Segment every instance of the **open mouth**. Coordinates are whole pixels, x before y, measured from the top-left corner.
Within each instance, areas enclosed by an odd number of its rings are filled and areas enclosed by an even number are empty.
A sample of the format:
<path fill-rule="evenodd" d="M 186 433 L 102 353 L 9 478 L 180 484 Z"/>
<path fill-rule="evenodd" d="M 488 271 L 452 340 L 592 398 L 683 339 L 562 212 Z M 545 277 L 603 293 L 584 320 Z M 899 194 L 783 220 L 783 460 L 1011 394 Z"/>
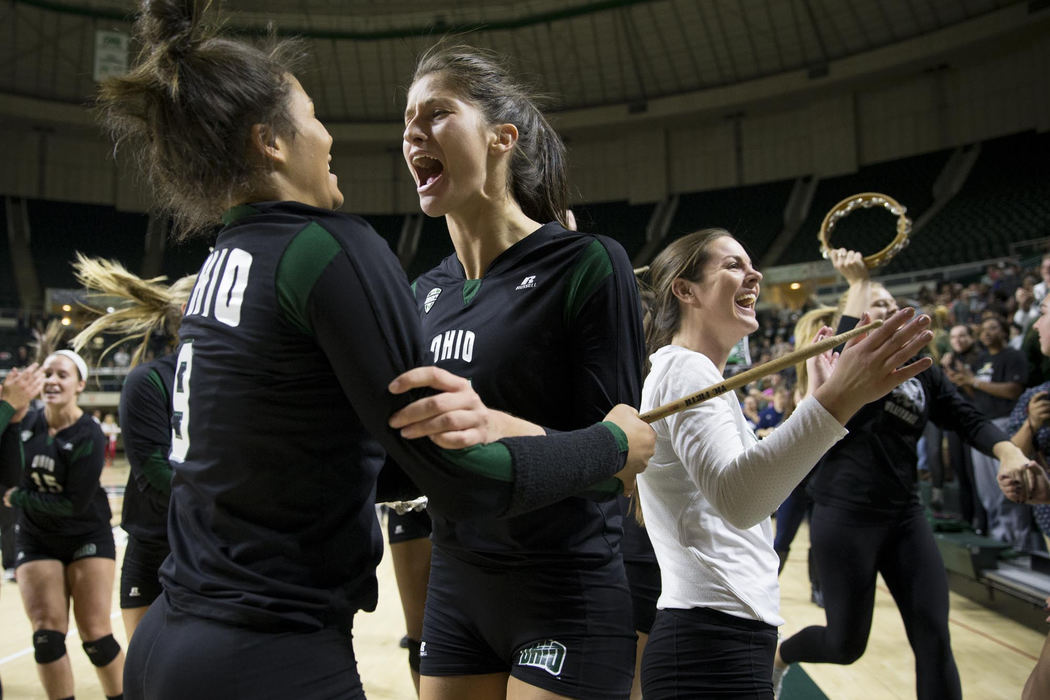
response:
<path fill-rule="evenodd" d="M 757 300 L 757 294 L 753 293 L 747 293 L 736 296 L 735 302 L 738 306 L 749 309 L 753 309 Z"/>
<path fill-rule="evenodd" d="M 442 162 L 433 156 L 422 154 L 417 154 L 412 159 L 412 164 L 417 183 L 417 189 L 421 191 L 432 185 L 441 177 L 444 167 Z"/>

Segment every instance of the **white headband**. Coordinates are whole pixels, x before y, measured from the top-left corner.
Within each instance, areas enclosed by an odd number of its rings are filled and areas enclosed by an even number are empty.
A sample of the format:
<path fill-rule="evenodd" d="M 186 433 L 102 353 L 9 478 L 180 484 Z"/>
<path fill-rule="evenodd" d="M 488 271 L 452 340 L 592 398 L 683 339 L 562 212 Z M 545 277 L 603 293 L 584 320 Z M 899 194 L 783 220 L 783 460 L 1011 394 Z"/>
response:
<path fill-rule="evenodd" d="M 72 361 L 76 366 L 82 380 L 86 380 L 88 377 L 88 369 L 86 363 L 78 354 L 71 350 L 63 349 L 52 353 L 52 356 L 59 355 L 66 357 Z"/>

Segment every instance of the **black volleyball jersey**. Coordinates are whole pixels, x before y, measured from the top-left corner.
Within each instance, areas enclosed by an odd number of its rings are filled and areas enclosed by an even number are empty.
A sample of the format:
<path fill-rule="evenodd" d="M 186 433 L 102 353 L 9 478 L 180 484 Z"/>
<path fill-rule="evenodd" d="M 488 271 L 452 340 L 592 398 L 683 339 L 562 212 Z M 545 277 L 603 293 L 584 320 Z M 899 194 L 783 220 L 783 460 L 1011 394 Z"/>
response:
<path fill-rule="evenodd" d="M 12 504 L 20 508 L 19 527 L 32 534 L 77 537 L 107 530 L 110 526 L 111 512 L 106 494 L 99 481 L 103 467 L 106 439 L 97 423 L 85 413 L 75 423 L 50 436 L 44 410 L 30 410 L 20 423 L 8 425 L 3 437 L 5 443 L 21 443 L 22 482 L 11 498 Z M 5 462 L 10 452 L 5 450 Z"/>
<path fill-rule="evenodd" d="M 122 528 L 143 542 L 167 545 L 167 520 L 171 489 L 172 468 L 168 460 L 171 443 L 171 393 L 175 372 L 175 354 L 170 354 L 137 366 L 127 376 L 122 390 L 119 410 L 125 453 L 130 465 L 130 472 L 125 490 L 122 513 Z"/>
<path fill-rule="evenodd" d="M 817 503 L 873 514 L 892 514 L 919 503 L 917 467 L 917 444 L 928 421 L 943 429 L 955 431 L 969 444 L 986 454 L 992 454 L 994 444 L 1010 438 L 964 398 L 939 367 L 935 364 L 917 376 L 906 381 L 884 396 L 863 406 L 846 424 L 849 433 L 826 452 L 817 465 L 806 489 Z M 845 316 L 841 319 L 837 333 L 847 332 L 858 324 L 858 318 Z"/>
<path fill-rule="evenodd" d="M 426 360 L 469 379 L 485 404 L 555 430 L 572 430 L 601 419 L 616 403 L 639 406 L 644 351 L 640 301 L 632 268 L 622 246 L 607 237 L 568 231 L 556 223 L 548 223 L 496 257 L 481 279 L 467 280 L 458 258 L 453 254 L 413 284 L 424 333 Z M 434 543 L 462 560 L 524 567 L 605 561 L 619 551 L 623 515 L 612 493 L 592 493 L 573 496 L 542 509 L 511 518 L 487 518 L 461 522 L 434 514 Z"/>
<path fill-rule="evenodd" d="M 424 364 L 419 322 L 405 275 L 388 246 L 362 219 L 292 202 L 270 202 L 237 207 L 229 212 L 214 249 L 201 268 L 182 323 L 174 378 L 171 455 L 174 472 L 168 534 L 172 552 L 160 571 L 168 599 L 177 611 L 268 629 L 306 629 L 329 625 L 348 626 L 356 609 L 374 609 L 377 595 L 375 572 L 383 546 L 374 507 L 377 476 L 387 451 L 429 496 L 432 510 L 467 518 L 480 512 L 500 514 L 513 508 L 520 484 L 532 484 L 527 468 L 548 449 L 552 457 L 562 442 L 545 438 L 516 438 L 460 450 L 441 450 L 430 439 L 406 440 L 386 425 L 390 414 L 423 394 L 391 395 L 387 384 L 403 371 Z M 595 454 L 587 483 L 607 478 L 622 467 L 627 444 L 620 429 L 600 423 L 585 432 Z M 559 498 L 580 488 L 567 483 Z"/>

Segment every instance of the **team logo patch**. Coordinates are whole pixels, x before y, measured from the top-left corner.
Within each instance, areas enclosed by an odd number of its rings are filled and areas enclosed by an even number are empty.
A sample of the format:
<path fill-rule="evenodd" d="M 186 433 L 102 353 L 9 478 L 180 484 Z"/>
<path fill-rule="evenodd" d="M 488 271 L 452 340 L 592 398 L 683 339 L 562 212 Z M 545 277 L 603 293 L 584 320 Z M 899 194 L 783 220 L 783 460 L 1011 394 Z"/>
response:
<path fill-rule="evenodd" d="M 82 558 L 96 555 L 97 551 L 97 547 L 95 543 L 88 543 L 79 548 L 74 552 L 73 557 L 74 560 Z"/>
<path fill-rule="evenodd" d="M 441 293 L 441 288 L 437 288 L 435 287 L 426 295 L 424 306 L 424 312 L 428 313 L 435 303 Z"/>
<path fill-rule="evenodd" d="M 537 287 L 536 280 L 536 276 L 532 275 L 525 277 L 522 281 L 514 290 L 522 290 Z"/>
<path fill-rule="evenodd" d="M 132 586 L 129 592 L 129 597 L 142 597 L 138 586 Z"/>
<path fill-rule="evenodd" d="M 21 442 L 26 442 L 31 439 L 33 435 L 32 431 L 27 429 L 20 432 Z"/>
<path fill-rule="evenodd" d="M 421 641 L 420 644 L 419 654 L 421 658 L 428 655 L 425 641 Z"/>
<path fill-rule="evenodd" d="M 545 640 L 520 651 L 518 655 L 517 665 L 540 668 L 555 676 L 560 675 L 566 655 L 566 646 L 554 640 Z"/>

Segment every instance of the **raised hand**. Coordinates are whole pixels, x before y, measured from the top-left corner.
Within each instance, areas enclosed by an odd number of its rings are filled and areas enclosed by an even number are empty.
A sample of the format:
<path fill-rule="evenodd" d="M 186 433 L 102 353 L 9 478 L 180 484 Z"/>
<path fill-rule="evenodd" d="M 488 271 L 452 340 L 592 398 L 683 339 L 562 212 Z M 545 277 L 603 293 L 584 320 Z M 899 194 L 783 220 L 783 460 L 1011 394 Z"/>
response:
<path fill-rule="evenodd" d="M 44 381 L 44 374 L 36 362 L 21 370 L 11 369 L 5 379 L 0 398 L 8 403 L 16 410 L 11 422 L 13 423 L 20 422 L 26 413 L 32 399 L 39 395 L 42 390 Z"/>
<path fill-rule="evenodd" d="M 848 250 L 844 248 L 831 250 L 830 259 L 834 267 L 850 285 L 868 280 L 870 273 L 863 260 L 863 256 L 860 252 Z"/>
<path fill-rule="evenodd" d="M 806 363 L 808 382 L 806 395 L 811 395 L 828 380 L 832 373 L 838 356 L 832 349 L 808 359 Z M 834 331 L 829 326 L 823 326 L 815 335 L 812 341 L 813 345 L 833 335 Z"/>
<path fill-rule="evenodd" d="M 837 419 L 844 425 L 852 415 L 864 405 L 881 397 L 903 382 L 917 375 L 932 365 L 932 358 L 922 358 L 905 365 L 933 336 L 929 330 L 930 318 L 923 314 L 913 319 L 915 312 L 913 308 L 904 308 L 891 315 L 880 328 L 847 343 L 828 380 L 813 395 Z M 868 323 L 867 314 L 861 320 L 861 324 Z"/>

